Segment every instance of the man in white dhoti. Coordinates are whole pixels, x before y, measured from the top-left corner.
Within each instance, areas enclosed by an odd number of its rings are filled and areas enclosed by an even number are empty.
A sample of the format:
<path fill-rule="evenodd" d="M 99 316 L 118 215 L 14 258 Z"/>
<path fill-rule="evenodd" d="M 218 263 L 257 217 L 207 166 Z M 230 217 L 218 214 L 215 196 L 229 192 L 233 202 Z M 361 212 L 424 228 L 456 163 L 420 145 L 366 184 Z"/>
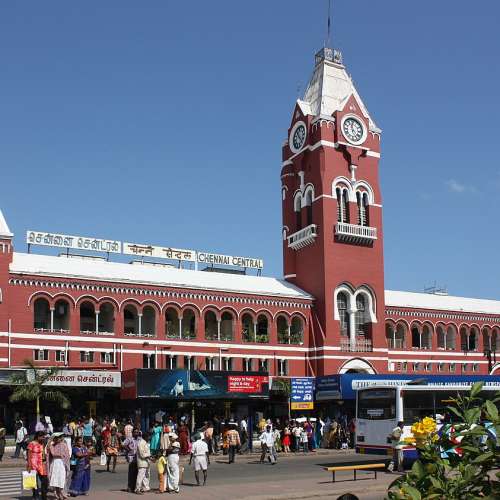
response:
<path fill-rule="evenodd" d="M 176 441 L 172 443 L 172 447 L 167 456 L 167 491 L 172 492 L 179 493 L 180 490 L 179 485 L 179 459 L 180 443 Z"/>
<path fill-rule="evenodd" d="M 190 460 L 189 464 L 193 463 L 197 485 L 200 486 L 199 470 L 202 470 L 204 479 L 203 484 L 204 486 L 206 484 L 207 476 L 207 470 L 210 463 L 209 452 L 207 443 L 203 440 L 201 434 L 198 434 L 197 440 L 193 443 Z"/>

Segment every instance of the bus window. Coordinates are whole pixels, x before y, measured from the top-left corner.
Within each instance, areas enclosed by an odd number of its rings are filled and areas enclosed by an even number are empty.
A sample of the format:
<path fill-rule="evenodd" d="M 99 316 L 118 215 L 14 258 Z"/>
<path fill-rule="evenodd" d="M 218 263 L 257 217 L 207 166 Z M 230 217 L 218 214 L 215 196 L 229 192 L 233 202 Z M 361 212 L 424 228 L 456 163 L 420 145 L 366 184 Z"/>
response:
<path fill-rule="evenodd" d="M 358 418 L 370 420 L 379 420 L 394 419 L 396 416 L 396 389 L 382 389 L 378 390 L 374 389 L 369 389 L 367 390 L 358 390 Z"/>
<path fill-rule="evenodd" d="M 434 405 L 434 395 L 432 391 L 424 390 L 414 390 L 416 391 L 407 390 L 402 392 L 403 396 L 403 418 L 405 425 L 412 425 L 415 421 L 420 420 L 427 416 L 435 418 Z"/>

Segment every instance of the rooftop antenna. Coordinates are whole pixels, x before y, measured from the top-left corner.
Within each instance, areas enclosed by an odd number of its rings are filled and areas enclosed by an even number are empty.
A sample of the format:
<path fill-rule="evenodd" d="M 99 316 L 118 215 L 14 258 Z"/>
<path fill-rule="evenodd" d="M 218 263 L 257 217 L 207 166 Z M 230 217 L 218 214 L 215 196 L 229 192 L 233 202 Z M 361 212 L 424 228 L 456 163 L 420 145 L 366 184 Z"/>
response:
<path fill-rule="evenodd" d="M 328 10 L 327 29 L 327 36 L 325 42 L 325 48 L 327 48 L 331 47 L 331 4 L 332 0 L 328 0 Z"/>

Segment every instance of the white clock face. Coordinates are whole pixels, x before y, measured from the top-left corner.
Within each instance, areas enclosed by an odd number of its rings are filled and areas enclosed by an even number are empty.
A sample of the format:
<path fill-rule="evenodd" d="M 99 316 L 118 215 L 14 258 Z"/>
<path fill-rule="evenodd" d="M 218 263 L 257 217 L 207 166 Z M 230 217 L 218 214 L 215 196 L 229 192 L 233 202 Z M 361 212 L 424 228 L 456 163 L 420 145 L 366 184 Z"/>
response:
<path fill-rule="evenodd" d="M 307 132 L 306 130 L 306 126 L 304 122 L 297 122 L 292 129 L 289 140 L 289 146 L 292 152 L 296 153 L 300 151 L 303 147 L 305 143 L 306 139 Z"/>
<path fill-rule="evenodd" d="M 354 117 L 349 116 L 345 118 L 342 122 L 342 132 L 345 138 L 350 142 L 354 144 L 359 144 L 364 142 L 365 136 L 365 130 L 363 125 L 361 121 Z"/>

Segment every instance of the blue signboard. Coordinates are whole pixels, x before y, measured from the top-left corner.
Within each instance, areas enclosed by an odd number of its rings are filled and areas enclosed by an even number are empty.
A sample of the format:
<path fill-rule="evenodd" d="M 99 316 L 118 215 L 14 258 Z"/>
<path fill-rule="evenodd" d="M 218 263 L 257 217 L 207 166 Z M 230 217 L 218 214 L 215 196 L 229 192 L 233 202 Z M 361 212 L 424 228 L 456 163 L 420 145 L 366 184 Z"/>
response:
<path fill-rule="evenodd" d="M 420 379 L 428 385 L 432 387 L 452 385 L 460 385 L 469 386 L 475 382 L 482 381 L 489 387 L 497 387 L 500 391 L 500 376 L 492 375 L 444 375 L 406 374 L 403 373 L 399 374 L 349 374 L 322 376 L 316 378 L 316 393 L 315 397 L 316 401 L 340 399 L 355 399 L 356 395 L 356 389 L 364 388 L 379 383 L 386 383 L 390 385 L 404 385 L 413 380 Z"/>
<path fill-rule="evenodd" d="M 291 393 L 290 398 L 292 403 L 311 403 L 315 400 L 313 399 L 314 391 L 314 378 L 307 378 L 291 378 Z"/>

